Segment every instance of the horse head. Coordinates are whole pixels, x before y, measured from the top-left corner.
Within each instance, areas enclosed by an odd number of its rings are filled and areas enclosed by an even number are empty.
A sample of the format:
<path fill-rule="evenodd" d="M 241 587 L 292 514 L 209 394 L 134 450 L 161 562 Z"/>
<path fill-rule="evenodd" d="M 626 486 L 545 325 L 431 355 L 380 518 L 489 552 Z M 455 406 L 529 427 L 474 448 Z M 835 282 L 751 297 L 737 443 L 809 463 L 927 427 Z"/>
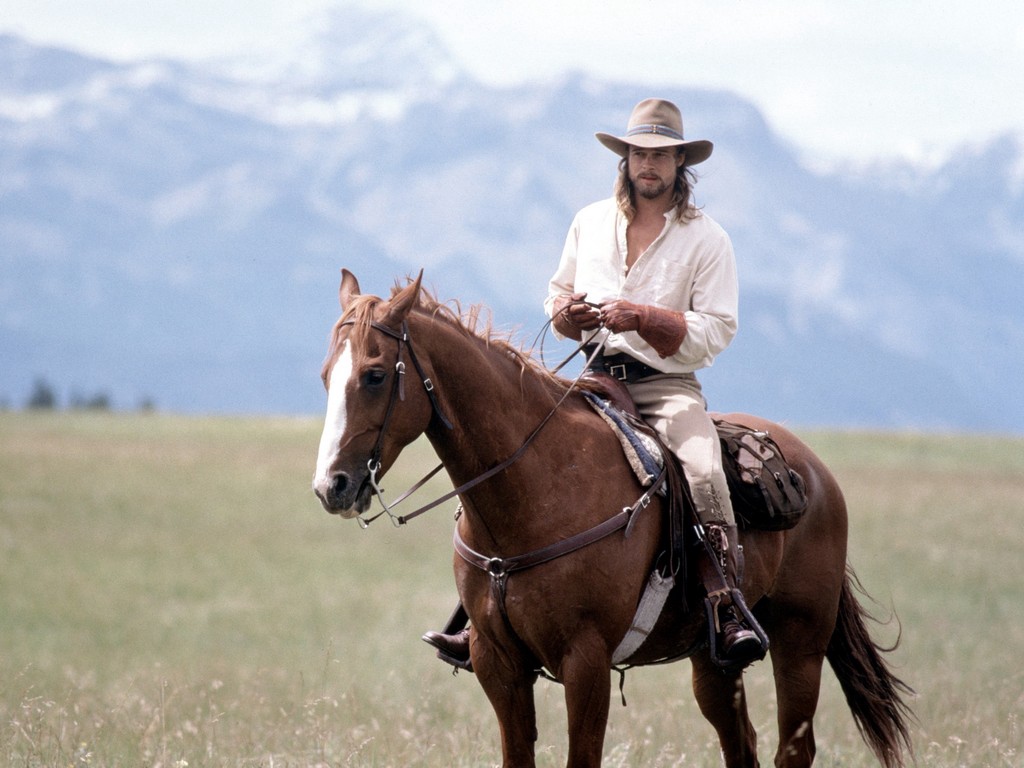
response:
<path fill-rule="evenodd" d="M 403 448 L 426 429 L 432 415 L 431 400 L 416 387 L 406 387 L 404 381 L 405 368 L 412 355 L 408 339 L 408 319 L 419 298 L 422 274 L 387 300 L 361 294 L 357 279 L 348 271 L 343 269 L 339 297 L 342 314 L 332 331 L 327 355 L 322 371 L 322 379 L 327 392 L 327 408 L 312 488 L 327 511 L 350 519 L 366 511 L 377 483 Z"/>

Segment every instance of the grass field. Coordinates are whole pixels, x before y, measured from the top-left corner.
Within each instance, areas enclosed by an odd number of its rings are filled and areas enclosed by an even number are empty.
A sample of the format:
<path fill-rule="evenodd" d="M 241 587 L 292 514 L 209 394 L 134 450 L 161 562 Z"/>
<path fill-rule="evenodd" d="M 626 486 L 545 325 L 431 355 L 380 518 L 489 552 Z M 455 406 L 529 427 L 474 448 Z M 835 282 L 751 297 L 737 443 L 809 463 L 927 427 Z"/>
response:
<path fill-rule="evenodd" d="M 419 639 L 423 630 L 440 627 L 456 599 L 450 573 L 452 509 L 436 510 L 400 530 L 381 520 L 368 530 L 325 515 L 309 490 L 319 431 L 316 420 L 199 418 L 81 413 L 0 413 L 0 766 L 492 766 L 500 762 L 496 724 L 488 704 L 472 675 L 452 676 Z M 891 657 L 900 675 L 916 688 L 914 741 L 921 766 L 1024 766 L 1024 525 L 1024 440 L 811 432 L 803 435 L 836 471 L 851 507 L 851 560 L 884 619 L 894 607 L 902 624 L 902 644 Z M 607 766 L 719 766 L 713 731 L 698 713 L 689 688 L 689 663 L 671 667 L 632 671 L 626 679 L 627 708 L 614 701 L 605 750 Z M 857 733 L 832 673 L 827 670 L 817 725 L 820 766 L 875 766 Z M 560 687 L 541 681 L 536 688 L 540 723 L 539 766 L 563 766 L 567 748 Z M 775 744 L 771 679 L 766 663 L 746 675 L 764 764 L 770 764 Z M 385 486 L 396 495 L 434 463 L 432 451 L 424 443 L 407 452 Z M 440 479 L 419 493 L 424 500 L 447 489 Z M 877 629 L 876 636 L 892 641 L 898 629 L 894 623 Z"/>

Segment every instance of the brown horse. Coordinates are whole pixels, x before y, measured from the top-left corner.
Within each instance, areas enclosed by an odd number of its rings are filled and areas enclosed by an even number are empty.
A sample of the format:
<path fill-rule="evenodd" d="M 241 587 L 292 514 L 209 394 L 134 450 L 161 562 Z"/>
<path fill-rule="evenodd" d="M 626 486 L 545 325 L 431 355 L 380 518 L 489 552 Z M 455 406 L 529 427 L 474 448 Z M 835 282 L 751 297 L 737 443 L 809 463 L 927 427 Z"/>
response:
<path fill-rule="evenodd" d="M 482 554 L 481 563 L 457 554 L 453 559 L 458 592 L 472 621 L 471 650 L 473 668 L 498 717 L 505 766 L 533 766 L 537 734 L 533 687 L 541 668 L 564 685 L 569 735 L 569 767 L 600 766 L 610 701 L 612 654 L 629 628 L 662 541 L 663 518 L 658 497 L 646 508 L 636 503 L 643 493 L 614 433 L 576 391 L 564 398 L 569 385 L 506 343 L 468 329 L 451 311 L 421 294 L 419 277 L 386 300 L 361 294 L 356 279 L 344 270 L 339 297 L 344 312 L 333 330 L 322 377 L 328 390 L 327 412 L 313 487 L 327 511 L 350 519 L 366 511 L 377 483 L 406 445 L 425 432 L 456 487 L 477 482 L 459 494 L 463 512 L 456 523 L 462 550 Z M 797 526 L 784 532 L 743 531 L 746 566 L 742 589 L 769 637 L 777 698 L 779 742 L 774 764 L 791 768 L 811 765 L 815 752 L 813 724 L 824 658 L 833 666 L 862 735 L 885 768 L 901 767 L 911 748 L 904 695 L 911 691 L 891 673 L 867 630 L 846 563 L 847 517 L 843 496 L 833 476 L 809 448 L 780 426 L 749 416 L 731 418 L 770 431 L 806 484 L 809 508 Z M 707 631 L 701 603 L 693 577 L 672 593 L 652 633 L 629 663 L 640 664 L 690 654 L 694 694 L 701 710 L 716 729 L 727 766 L 757 766 L 755 731 L 748 717 L 740 672 L 724 672 L 712 664 L 703 640 Z M 552 558 L 532 556 L 576 535 L 591 539 L 585 546 Z M 618 524 L 598 538 L 585 534 L 633 505 L 628 531 Z"/>

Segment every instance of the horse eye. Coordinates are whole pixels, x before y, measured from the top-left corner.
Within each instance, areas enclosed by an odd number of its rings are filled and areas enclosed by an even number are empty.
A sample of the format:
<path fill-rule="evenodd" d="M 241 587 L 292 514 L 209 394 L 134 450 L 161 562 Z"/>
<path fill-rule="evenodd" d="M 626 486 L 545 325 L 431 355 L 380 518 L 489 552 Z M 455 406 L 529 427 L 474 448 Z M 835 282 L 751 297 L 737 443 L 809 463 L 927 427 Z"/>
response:
<path fill-rule="evenodd" d="M 370 389 L 375 389 L 380 387 L 387 379 L 387 371 L 375 368 L 367 371 L 363 374 L 362 379 L 363 386 Z"/>

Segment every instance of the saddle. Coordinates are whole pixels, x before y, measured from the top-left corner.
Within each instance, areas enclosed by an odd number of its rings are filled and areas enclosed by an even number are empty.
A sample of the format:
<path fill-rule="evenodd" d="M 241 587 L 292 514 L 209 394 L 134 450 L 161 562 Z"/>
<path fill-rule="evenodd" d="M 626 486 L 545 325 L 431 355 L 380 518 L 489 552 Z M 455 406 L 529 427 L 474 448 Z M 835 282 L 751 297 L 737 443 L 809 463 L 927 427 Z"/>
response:
<path fill-rule="evenodd" d="M 721 440 L 723 462 L 737 523 L 740 528 L 778 531 L 794 527 L 804 514 L 807 504 L 805 484 L 801 476 L 786 461 L 781 449 L 769 433 L 718 418 L 713 420 Z M 639 413 L 623 383 L 610 375 L 596 371 L 588 371 L 582 379 L 594 407 L 618 434 L 625 453 L 641 482 L 646 485 L 657 472 L 652 468 L 661 465 L 661 454 L 651 446 L 650 431 L 642 421 Z M 605 407 L 594 403 L 594 397 L 607 401 Z"/>
<path fill-rule="evenodd" d="M 627 457 L 641 483 L 648 485 L 654 473 L 653 467 L 666 465 L 668 506 L 665 551 L 669 561 L 652 569 L 630 628 L 612 655 L 613 666 L 623 673 L 654 627 L 680 572 L 685 570 L 685 540 L 690 526 L 688 520 L 694 509 L 680 463 L 642 419 L 624 384 L 613 376 L 597 371 L 588 371 L 582 379 L 587 399 L 618 436 Z M 722 458 L 738 527 L 778 531 L 796 525 L 807 506 L 803 480 L 786 462 L 778 445 L 767 433 L 720 419 L 714 420 L 722 445 Z M 758 625 L 737 592 L 739 609 L 754 627 Z M 767 639 L 762 629 L 759 633 L 763 649 L 767 650 Z M 651 441 L 655 446 L 650 456 L 644 454 Z M 680 657 L 688 655 L 694 648 L 681 653 Z"/>

